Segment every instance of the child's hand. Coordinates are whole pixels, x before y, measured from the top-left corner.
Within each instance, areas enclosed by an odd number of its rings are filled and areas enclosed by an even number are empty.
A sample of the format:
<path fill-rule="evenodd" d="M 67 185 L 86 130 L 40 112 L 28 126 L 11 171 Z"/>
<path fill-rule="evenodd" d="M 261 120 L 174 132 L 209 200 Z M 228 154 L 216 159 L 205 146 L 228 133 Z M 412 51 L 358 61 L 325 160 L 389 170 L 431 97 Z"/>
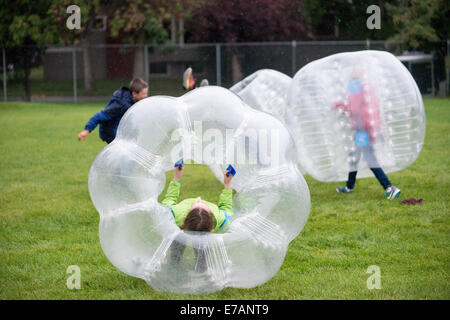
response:
<path fill-rule="evenodd" d="M 184 171 L 185 165 L 184 167 L 184 163 L 181 168 L 177 167 L 174 170 L 174 181 L 178 181 L 177 182 L 181 181 L 181 179 Z"/>
<path fill-rule="evenodd" d="M 224 173 L 224 187 L 225 189 L 229 189 L 230 188 L 230 184 L 233 177 L 233 175 L 227 172 L 229 171 L 225 170 Z"/>
<path fill-rule="evenodd" d="M 86 139 L 86 138 L 89 134 L 90 133 L 89 130 L 84 130 L 78 134 L 78 140 L 81 141 L 85 139 Z"/>

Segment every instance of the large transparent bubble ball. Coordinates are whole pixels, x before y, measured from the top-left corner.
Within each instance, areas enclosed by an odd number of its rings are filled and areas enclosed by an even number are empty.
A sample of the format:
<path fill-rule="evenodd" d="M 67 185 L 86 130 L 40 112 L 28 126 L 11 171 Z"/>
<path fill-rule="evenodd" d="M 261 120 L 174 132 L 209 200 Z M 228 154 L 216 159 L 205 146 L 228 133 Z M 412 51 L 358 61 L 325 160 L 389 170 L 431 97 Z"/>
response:
<path fill-rule="evenodd" d="M 226 287 L 250 288 L 265 283 L 276 274 L 283 262 L 288 245 L 302 230 L 308 218 L 310 207 L 310 195 L 306 182 L 296 166 L 295 149 L 292 138 L 282 122 L 267 114 L 250 108 L 235 94 L 224 88 L 209 86 L 196 89 L 178 98 L 163 96 L 154 96 L 138 102 L 126 112 L 119 125 L 116 139 L 102 150 L 94 161 L 89 174 L 89 191 L 93 202 L 100 215 L 99 235 L 102 248 L 108 259 L 120 270 L 132 276 L 142 278 L 154 289 L 182 293 L 199 293 L 216 291 Z M 173 169 L 173 164 L 182 157 L 223 171 L 231 163 L 237 172 L 230 185 L 236 192 L 233 202 L 234 215 L 226 229 L 221 233 L 184 232 L 177 227 L 169 208 L 159 203 L 158 197 L 165 187 L 165 172 Z M 179 262 L 173 259 L 173 253 L 185 246 L 184 254 Z"/>
<path fill-rule="evenodd" d="M 292 82 L 292 78 L 278 71 L 270 69 L 261 69 L 250 75 L 241 81 L 232 86 L 230 90 L 240 96 L 245 103 L 255 109 L 266 112 L 276 117 L 284 122 L 286 109 L 288 89 Z"/>
<path fill-rule="evenodd" d="M 405 168 L 415 161 L 422 148 L 425 132 L 425 117 L 423 101 L 419 90 L 411 74 L 397 58 L 388 52 L 368 50 L 335 54 L 310 63 L 297 72 L 289 89 L 285 123 L 290 129 L 297 142 L 298 159 L 303 169 L 314 178 L 323 181 L 341 181 L 347 179 L 348 172 L 358 170 L 358 177 L 365 177 L 373 175 L 369 168 L 382 167 L 385 172 L 397 171 Z"/>
<path fill-rule="evenodd" d="M 336 54 L 310 63 L 297 72 L 293 79 L 278 71 L 267 69 L 258 70 L 229 89 L 237 94 L 249 105 L 255 109 L 266 112 L 280 119 L 293 136 L 297 151 L 297 162 L 301 171 L 321 181 L 342 181 L 347 179 L 349 171 L 359 170 L 358 177 L 368 177 L 373 175 L 369 168 L 382 167 L 385 172 L 393 172 L 406 168 L 418 157 L 423 144 L 425 132 L 425 114 L 422 98 L 416 83 L 409 72 L 397 58 L 388 52 L 369 50 Z"/>

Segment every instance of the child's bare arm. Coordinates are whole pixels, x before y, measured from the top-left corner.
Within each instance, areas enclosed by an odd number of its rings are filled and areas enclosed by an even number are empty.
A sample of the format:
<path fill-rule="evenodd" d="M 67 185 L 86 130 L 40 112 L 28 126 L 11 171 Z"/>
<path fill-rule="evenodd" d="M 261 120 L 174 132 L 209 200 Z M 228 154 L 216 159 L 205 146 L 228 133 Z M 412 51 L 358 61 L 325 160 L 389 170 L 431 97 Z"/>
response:
<path fill-rule="evenodd" d="M 183 164 L 181 168 L 177 167 L 174 170 L 174 179 L 172 180 L 179 182 L 177 181 L 181 181 L 185 166 Z"/>
<path fill-rule="evenodd" d="M 218 205 L 219 209 L 226 211 L 229 216 L 233 215 L 234 213 L 232 207 L 232 189 L 230 188 L 230 184 L 233 177 L 231 173 L 227 175 L 228 171 L 224 171 L 224 189 L 220 195 Z"/>
<path fill-rule="evenodd" d="M 228 173 L 227 171 L 224 171 L 224 188 L 226 189 L 230 189 L 230 184 L 233 177 L 233 175 Z"/>

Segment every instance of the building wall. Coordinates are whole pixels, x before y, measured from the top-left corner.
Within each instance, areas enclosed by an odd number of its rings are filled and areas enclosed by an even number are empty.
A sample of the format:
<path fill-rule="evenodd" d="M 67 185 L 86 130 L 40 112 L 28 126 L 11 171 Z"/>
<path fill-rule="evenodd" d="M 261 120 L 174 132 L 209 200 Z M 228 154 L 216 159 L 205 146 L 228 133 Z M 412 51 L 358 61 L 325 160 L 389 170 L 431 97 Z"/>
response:
<path fill-rule="evenodd" d="M 65 48 L 48 48 L 45 53 L 43 59 L 44 79 L 51 81 L 68 81 L 73 79 L 72 50 Z M 89 53 L 91 61 L 91 65 L 95 79 L 104 79 L 107 75 L 107 71 L 106 48 L 97 47 L 93 48 L 90 48 Z M 76 53 L 76 67 L 77 79 L 83 79 L 84 75 L 83 54 L 80 47 Z M 89 37 L 89 43 L 93 45 L 100 45 L 105 43 L 105 33 L 100 31 L 93 34 Z"/>

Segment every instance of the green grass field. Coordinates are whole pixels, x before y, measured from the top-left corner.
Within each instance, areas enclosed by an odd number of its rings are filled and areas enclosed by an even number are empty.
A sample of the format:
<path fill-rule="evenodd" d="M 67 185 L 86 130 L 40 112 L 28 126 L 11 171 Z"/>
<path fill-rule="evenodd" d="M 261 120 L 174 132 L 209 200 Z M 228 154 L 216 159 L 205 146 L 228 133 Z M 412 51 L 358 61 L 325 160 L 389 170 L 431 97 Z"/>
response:
<path fill-rule="evenodd" d="M 285 261 L 278 273 L 267 283 L 252 289 L 227 288 L 221 291 L 204 295 L 181 295 L 155 291 L 142 280 L 128 276 L 117 269 L 108 261 L 101 249 L 98 236 L 99 216 L 90 199 L 88 191 L 88 172 L 95 157 L 105 145 L 99 139 L 97 130 L 82 143 L 78 142 L 76 136 L 90 117 L 104 106 L 100 104 L 78 104 L 0 103 L 0 299 L 449 299 L 450 246 L 449 193 L 450 99 L 425 99 L 427 122 L 427 129 L 424 147 L 417 161 L 406 169 L 389 175 L 390 180 L 402 189 L 402 196 L 394 202 L 385 200 L 383 191 L 374 177 L 358 180 L 354 195 L 339 195 L 334 190 L 340 183 L 321 183 L 306 175 L 311 195 L 312 207 L 309 219 L 302 233 L 290 243 Z M 199 196 L 210 201 L 217 201 L 222 186 L 204 166 L 191 165 L 186 168 L 181 198 Z M 71 265 L 79 265 L 81 272 L 81 290 L 69 290 L 66 285 L 66 269 Z M 369 275 L 366 271 L 370 265 L 378 265 L 381 271 L 381 289 L 368 290 L 366 284 Z M 424 199 L 424 205 L 410 206 L 401 204 L 401 200 L 412 197 Z"/>

